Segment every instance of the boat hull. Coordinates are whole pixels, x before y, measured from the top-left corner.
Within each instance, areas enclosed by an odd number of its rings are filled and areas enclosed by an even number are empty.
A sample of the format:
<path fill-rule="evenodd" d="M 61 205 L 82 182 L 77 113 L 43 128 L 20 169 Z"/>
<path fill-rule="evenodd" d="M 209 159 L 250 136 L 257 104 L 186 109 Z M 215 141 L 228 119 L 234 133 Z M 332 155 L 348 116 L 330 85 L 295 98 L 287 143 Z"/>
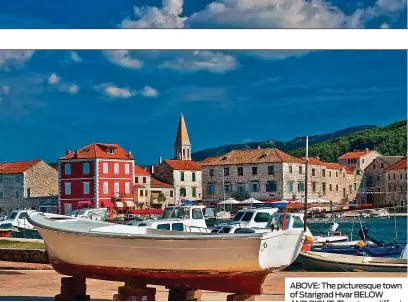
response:
<path fill-rule="evenodd" d="M 407 272 L 407 262 L 399 261 L 400 259 L 392 259 L 357 256 L 352 256 L 329 254 L 317 252 L 300 252 L 299 259 L 301 262 L 302 268 L 308 271 L 342 272 L 349 271 L 379 272 Z M 379 261 L 370 261 L 372 259 Z"/>
<path fill-rule="evenodd" d="M 218 235 L 198 234 L 156 230 L 152 229 L 120 225 L 112 225 L 106 223 L 81 221 L 77 223 L 89 227 L 87 232 L 77 232 L 48 228 L 36 225 L 46 245 L 50 260 L 55 270 L 62 274 L 81 277 L 117 281 L 125 281 L 137 278 L 142 278 L 147 282 L 153 284 L 248 294 L 260 294 L 262 290 L 262 284 L 267 274 L 281 270 L 293 263 L 300 251 L 303 240 L 303 232 L 298 230 L 278 231 L 254 235 L 238 234 Z M 110 233 L 106 230 L 111 232 L 113 227 L 116 233 Z M 99 231 L 92 232 L 95 228 Z"/>

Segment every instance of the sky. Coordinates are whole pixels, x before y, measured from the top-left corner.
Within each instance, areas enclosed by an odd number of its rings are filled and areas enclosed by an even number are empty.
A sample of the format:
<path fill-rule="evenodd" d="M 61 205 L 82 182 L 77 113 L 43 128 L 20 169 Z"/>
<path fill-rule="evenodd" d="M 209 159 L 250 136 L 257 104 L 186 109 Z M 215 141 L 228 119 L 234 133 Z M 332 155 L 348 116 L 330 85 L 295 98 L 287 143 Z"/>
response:
<path fill-rule="evenodd" d="M 150 51 L 128 50 L 98 51 L 10 51 L 0 50 L 0 132 L 3 146 L 0 150 L 0 162 L 41 159 L 51 162 L 64 155 L 66 149 L 76 150 L 92 142 L 117 143 L 134 154 L 136 163 L 143 165 L 157 162 L 159 157 L 171 158 L 180 113 L 185 116 L 193 151 L 228 144 L 271 139 L 289 140 L 297 136 L 321 134 L 356 125 L 386 125 L 406 118 L 407 106 L 407 55 L 405 51 L 233 51 Z M 0 16 L 0 28 L 284 28 L 404 28 L 406 23 L 406 0 L 340 1 L 328 3 L 324 1 L 232 0 L 209 1 L 197 0 L 184 3 L 180 0 L 150 1 L 110 1 L 102 4 L 93 0 L 83 1 L 50 1 L 2 0 Z"/>

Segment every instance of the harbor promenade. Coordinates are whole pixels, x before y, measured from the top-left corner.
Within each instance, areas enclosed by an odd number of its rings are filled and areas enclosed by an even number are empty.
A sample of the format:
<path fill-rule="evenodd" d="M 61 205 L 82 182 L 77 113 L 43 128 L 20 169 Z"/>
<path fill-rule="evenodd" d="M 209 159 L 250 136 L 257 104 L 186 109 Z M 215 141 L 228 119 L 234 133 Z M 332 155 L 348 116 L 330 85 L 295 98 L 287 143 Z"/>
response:
<path fill-rule="evenodd" d="M 50 265 L 20 263 L 0 262 L 0 301 L 27 301 L 54 300 L 54 296 L 59 292 L 61 284 L 60 281 L 61 276 L 51 269 Z M 374 277 L 384 277 L 382 278 L 396 277 L 407 278 L 407 273 L 365 273 L 361 272 L 345 273 L 310 272 L 289 271 L 275 273 L 268 276 L 264 284 L 264 291 L 263 295 L 255 297 L 257 301 L 285 301 L 285 277 L 344 277 L 348 278 L 353 277 L 367 278 Z M 87 281 L 87 290 L 92 300 L 112 300 L 113 295 L 117 293 L 118 287 L 124 283 L 89 279 Z M 202 299 L 207 301 L 226 300 L 227 293 L 204 291 L 202 293 Z M 161 286 L 153 286 L 157 289 L 156 296 L 156 300 L 163 301 L 167 301 L 168 295 L 168 290 Z"/>

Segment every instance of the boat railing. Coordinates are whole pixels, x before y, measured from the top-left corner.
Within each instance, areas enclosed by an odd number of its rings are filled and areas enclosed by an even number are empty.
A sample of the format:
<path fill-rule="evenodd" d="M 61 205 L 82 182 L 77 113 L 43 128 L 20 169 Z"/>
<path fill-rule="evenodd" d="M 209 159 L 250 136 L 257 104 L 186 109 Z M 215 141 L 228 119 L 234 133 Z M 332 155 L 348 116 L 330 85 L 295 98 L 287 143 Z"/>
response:
<path fill-rule="evenodd" d="M 186 232 L 192 232 L 196 230 L 196 229 L 199 230 L 195 232 L 205 233 L 208 233 L 208 229 L 203 227 L 195 226 L 189 226 L 185 225 L 184 227 Z"/>

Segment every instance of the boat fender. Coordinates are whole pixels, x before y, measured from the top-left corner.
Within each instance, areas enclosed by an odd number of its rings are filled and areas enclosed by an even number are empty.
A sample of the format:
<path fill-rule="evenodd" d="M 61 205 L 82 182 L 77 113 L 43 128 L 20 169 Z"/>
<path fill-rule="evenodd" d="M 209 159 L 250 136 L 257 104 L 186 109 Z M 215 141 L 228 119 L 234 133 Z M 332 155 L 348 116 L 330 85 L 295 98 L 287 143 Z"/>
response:
<path fill-rule="evenodd" d="M 305 236 L 304 244 L 312 244 L 314 241 L 312 236 L 306 235 Z"/>
<path fill-rule="evenodd" d="M 366 245 L 365 244 L 363 241 L 358 241 L 356 244 L 357 247 L 362 248 Z"/>

